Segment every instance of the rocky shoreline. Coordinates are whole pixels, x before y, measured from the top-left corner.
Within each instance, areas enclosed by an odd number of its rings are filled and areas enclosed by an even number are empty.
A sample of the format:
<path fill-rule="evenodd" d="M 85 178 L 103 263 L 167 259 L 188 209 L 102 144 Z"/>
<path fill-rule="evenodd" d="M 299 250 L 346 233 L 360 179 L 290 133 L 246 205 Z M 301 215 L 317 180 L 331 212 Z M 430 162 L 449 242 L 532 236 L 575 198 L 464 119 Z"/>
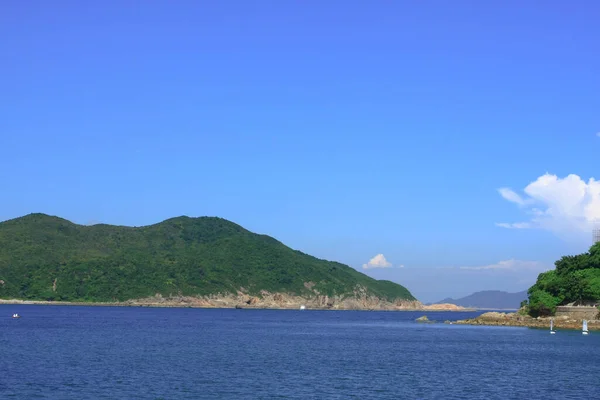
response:
<path fill-rule="evenodd" d="M 321 310 L 358 310 L 381 311 L 472 311 L 465 308 L 451 304 L 439 304 L 427 306 L 418 301 L 400 300 L 393 302 L 389 302 L 376 297 L 358 293 L 358 295 L 351 297 L 347 297 L 319 295 L 308 298 L 281 293 L 271 293 L 264 291 L 258 296 L 252 296 L 241 292 L 236 295 L 188 296 L 176 296 L 164 297 L 159 294 L 147 298 L 130 300 L 119 302 L 78 302 L 44 301 L 9 299 L 0 299 L 0 304 L 68 305 L 89 306 L 151 307 L 205 308 L 269 309 L 300 309 L 302 305 L 306 309 Z"/>
<path fill-rule="evenodd" d="M 503 326 L 536 328 L 545 329 L 549 329 L 550 325 L 550 320 L 554 319 L 554 329 L 559 330 L 563 329 L 578 330 L 582 330 L 582 320 L 567 316 L 549 317 L 540 317 L 536 318 L 518 313 L 487 312 L 475 318 L 471 319 L 461 320 L 453 322 L 452 324 L 473 325 Z M 600 320 L 596 319 L 594 320 L 588 320 L 588 330 L 600 330 Z"/>

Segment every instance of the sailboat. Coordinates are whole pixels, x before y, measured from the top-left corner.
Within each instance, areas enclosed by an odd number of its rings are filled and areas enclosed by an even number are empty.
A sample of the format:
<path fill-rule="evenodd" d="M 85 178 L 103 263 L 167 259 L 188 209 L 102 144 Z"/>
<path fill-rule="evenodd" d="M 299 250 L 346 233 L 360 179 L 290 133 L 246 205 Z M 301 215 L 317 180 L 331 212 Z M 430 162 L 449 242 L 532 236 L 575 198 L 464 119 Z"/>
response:
<path fill-rule="evenodd" d="M 588 335 L 588 327 L 587 320 L 583 320 L 582 333 L 584 335 Z"/>
<path fill-rule="evenodd" d="M 553 319 L 551 319 L 550 322 L 550 334 L 556 334 L 556 331 L 553 330 Z"/>

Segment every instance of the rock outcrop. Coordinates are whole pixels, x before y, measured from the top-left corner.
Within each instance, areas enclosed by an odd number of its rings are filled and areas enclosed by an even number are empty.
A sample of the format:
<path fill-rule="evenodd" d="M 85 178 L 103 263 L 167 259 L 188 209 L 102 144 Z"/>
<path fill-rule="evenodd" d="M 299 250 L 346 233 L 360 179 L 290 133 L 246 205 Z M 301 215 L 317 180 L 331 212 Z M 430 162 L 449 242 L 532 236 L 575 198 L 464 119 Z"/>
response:
<path fill-rule="evenodd" d="M 467 308 L 453 304 L 448 303 L 444 303 L 442 304 L 434 304 L 426 306 L 424 306 L 424 309 L 431 311 L 463 311 L 467 310 Z"/>
<path fill-rule="evenodd" d="M 352 296 L 330 296 L 316 293 L 312 296 L 300 296 L 283 293 L 272 293 L 262 290 L 259 295 L 249 295 L 243 287 L 235 294 L 220 294 L 205 296 L 183 296 L 179 294 L 166 297 L 158 293 L 150 297 L 119 302 L 103 303 L 57 302 L 10 300 L 0 300 L 0 303 L 41 304 L 111 305 L 122 306 L 171 307 L 225 308 L 263 309 L 300 309 L 301 305 L 308 309 L 333 310 L 385 310 L 390 311 L 399 310 L 448 311 L 460 311 L 464 308 L 453 305 L 444 305 L 424 306 L 421 302 L 414 300 L 398 300 L 390 302 L 368 294 L 363 288 L 357 287 Z"/>
<path fill-rule="evenodd" d="M 455 324 L 478 325 L 507 326 L 528 327 L 549 329 L 550 325 L 550 320 L 554 319 L 554 329 L 573 329 L 580 330 L 582 327 L 582 320 L 569 318 L 568 316 L 550 317 L 540 317 L 534 318 L 530 316 L 517 313 L 510 313 L 488 312 L 472 319 L 456 321 Z M 600 320 L 588 320 L 588 330 L 600 330 Z"/>
<path fill-rule="evenodd" d="M 416 300 L 398 300 L 391 302 L 372 295 L 363 287 L 357 285 L 353 293 L 346 296 L 330 296 L 322 294 L 313 288 L 314 283 L 308 282 L 304 285 L 314 293 L 312 296 L 301 296 L 284 293 L 273 293 L 263 290 L 259 293 L 249 294 L 246 289 L 242 287 L 234 294 L 219 294 L 204 296 L 184 296 L 180 293 L 171 295 L 167 297 L 157 293 L 153 296 L 145 298 L 129 300 L 122 302 L 100 303 L 95 304 L 74 302 L 62 303 L 67 304 L 132 306 L 163 307 L 231 308 L 282 309 L 299 309 L 304 305 L 306 309 L 355 310 L 389 310 L 457 311 L 466 310 L 462 307 L 451 304 L 438 304 L 427 306 Z M 59 304 L 59 302 L 28 301 L 27 304 Z M 0 300 L 0 302 L 24 303 L 20 300 Z"/>

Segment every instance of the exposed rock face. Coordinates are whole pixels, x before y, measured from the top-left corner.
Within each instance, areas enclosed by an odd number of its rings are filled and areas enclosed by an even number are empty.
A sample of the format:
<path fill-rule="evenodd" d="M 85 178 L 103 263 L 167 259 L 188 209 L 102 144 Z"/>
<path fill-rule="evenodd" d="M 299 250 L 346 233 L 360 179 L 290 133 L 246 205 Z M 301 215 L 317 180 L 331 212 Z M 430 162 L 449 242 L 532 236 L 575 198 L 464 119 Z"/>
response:
<path fill-rule="evenodd" d="M 249 299 L 244 302 L 249 305 L 254 305 L 258 303 L 259 301 L 260 300 L 256 297 L 250 297 Z"/>
<path fill-rule="evenodd" d="M 420 317 L 416 319 L 416 322 L 429 322 L 429 321 L 428 317 L 424 315 L 425 316 Z"/>
<path fill-rule="evenodd" d="M 405 300 L 399 299 L 393 302 L 388 301 L 369 294 L 363 287 L 357 286 L 351 296 L 332 296 L 324 295 L 313 289 L 314 296 L 300 296 L 283 293 L 272 293 L 262 290 L 258 296 L 248 294 L 245 288 L 240 288 L 236 294 L 220 294 L 205 296 L 193 296 L 171 295 L 167 297 L 158 293 L 150 297 L 111 303 L 111 305 L 161 307 L 188 307 L 211 308 L 261 308 L 284 309 L 299 309 L 303 304 L 308 309 L 359 310 L 420 310 L 443 311 L 455 311 L 464 310 L 464 308 L 450 304 L 438 304 L 430 306 L 424 306 L 421 302 L 414 300 Z M 312 288 L 314 283 L 306 282 L 305 287 Z M 23 302 L 21 301 L 14 301 L 0 300 L 0 302 Z M 43 304 L 48 302 L 28 302 L 28 303 Z M 73 304 L 87 304 L 85 303 L 69 303 Z"/>
<path fill-rule="evenodd" d="M 361 310 L 420 310 L 425 308 L 419 301 L 410 301 L 398 300 L 392 303 L 363 293 L 357 293 L 353 296 L 344 297 L 340 296 L 317 295 L 309 297 L 297 296 L 284 293 L 271 293 L 263 290 L 258 297 L 239 292 L 235 294 L 221 294 L 205 296 L 191 296 L 173 295 L 165 297 L 158 293 L 150 297 L 119 302 L 105 303 L 87 303 L 65 302 L 62 304 L 133 306 L 162 307 L 187 307 L 210 308 L 261 308 L 284 309 L 299 309 L 303 304 L 306 309 Z M 59 302 L 13 300 L 0 300 L 0 303 L 21 304 L 58 304 Z"/>
<path fill-rule="evenodd" d="M 234 307 L 241 304 L 245 308 L 299 309 L 303 305 L 308 309 L 367 310 L 420 310 L 443 311 L 455 311 L 466 310 L 462 307 L 450 304 L 439 304 L 431 306 L 424 306 L 421 302 L 414 300 L 398 300 L 390 302 L 368 294 L 363 288 L 357 287 L 352 296 L 329 296 L 316 293 L 312 296 L 300 296 L 283 293 L 271 293 L 267 291 L 261 291 L 260 296 L 252 296 L 244 293 L 243 287 L 234 295 L 219 295 L 192 297 L 174 297 L 163 299 L 156 305 L 156 297 L 128 301 L 133 305 L 143 305 L 180 306 L 185 304 L 194 307 Z M 312 287 L 311 282 L 307 282 L 305 286 Z"/>
<path fill-rule="evenodd" d="M 442 304 L 434 304 L 427 306 L 424 307 L 424 309 L 432 311 L 459 311 L 468 310 L 464 307 L 455 305 L 456 304 L 444 303 Z"/>

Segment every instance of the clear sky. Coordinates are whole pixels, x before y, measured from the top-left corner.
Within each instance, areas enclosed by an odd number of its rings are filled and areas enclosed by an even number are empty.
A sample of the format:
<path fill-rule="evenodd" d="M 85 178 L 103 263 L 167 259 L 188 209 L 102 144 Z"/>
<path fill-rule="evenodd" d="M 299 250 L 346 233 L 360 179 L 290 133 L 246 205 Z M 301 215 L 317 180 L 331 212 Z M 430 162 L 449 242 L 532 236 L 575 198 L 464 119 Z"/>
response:
<path fill-rule="evenodd" d="M 356 1 L 92 1 L 4 1 L 0 15 L 0 221 L 40 211 L 84 224 L 96 222 L 140 226 L 178 215 L 224 217 L 256 232 L 268 234 L 295 248 L 319 257 L 343 262 L 372 276 L 403 283 L 423 302 L 464 295 L 481 289 L 524 290 L 561 255 L 583 252 L 590 246 L 590 223 L 600 216 L 600 185 L 590 178 L 599 177 L 600 155 L 600 4 L 596 1 L 419 1 L 378 2 Z"/>

